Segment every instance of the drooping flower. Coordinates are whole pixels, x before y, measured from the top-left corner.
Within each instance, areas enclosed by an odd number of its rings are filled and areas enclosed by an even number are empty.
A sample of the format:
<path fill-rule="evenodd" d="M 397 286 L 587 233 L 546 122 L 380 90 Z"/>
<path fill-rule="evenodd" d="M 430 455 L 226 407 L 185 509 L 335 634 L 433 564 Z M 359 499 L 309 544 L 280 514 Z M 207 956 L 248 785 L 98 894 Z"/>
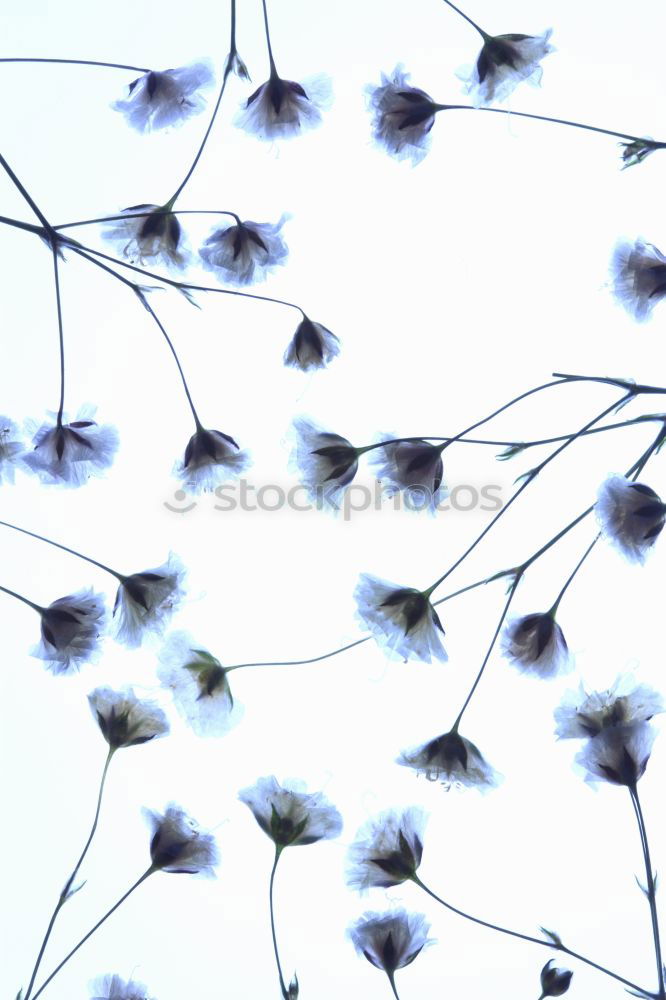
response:
<path fill-rule="evenodd" d="M 198 736 L 211 737 L 225 735 L 239 720 L 243 712 L 234 702 L 224 667 L 211 653 L 197 645 L 188 633 L 180 631 L 171 634 L 159 655 L 161 665 L 158 669 L 158 676 L 162 685 L 170 690 L 179 713 Z"/>
<path fill-rule="evenodd" d="M 103 234 L 105 238 L 117 244 L 123 256 L 134 263 L 138 261 L 140 265 L 159 263 L 182 269 L 187 261 L 181 227 L 176 215 L 165 206 L 150 204 L 141 204 L 125 208 L 122 213 L 127 218 L 119 219 L 113 227 L 105 230 Z"/>
<path fill-rule="evenodd" d="M 325 431 L 312 421 L 304 418 L 298 418 L 294 420 L 295 443 L 291 458 L 291 466 L 298 470 L 302 482 L 312 500 L 334 509 L 338 508 L 340 499 L 345 489 L 353 480 L 358 468 L 358 451 L 347 439 L 339 435 Z"/>
<path fill-rule="evenodd" d="M 426 820 L 424 812 L 417 806 L 402 811 L 388 810 L 369 820 L 359 831 L 348 852 L 347 884 L 361 893 L 372 887 L 386 888 L 398 885 L 412 878 L 420 866 L 423 850 L 423 832 Z"/>
<path fill-rule="evenodd" d="M 523 673 L 545 679 L 551 679 L 570 671 L 573 666 L 562 630 L 551 613 L 537 613 L 517 618 L 507 626 L 502 636 L 502 652 L 512 665 Z"/>
<path fill-rule="evenodd" d="M 614 297 L 636 321 L 642 322 L 650 318 L 653 308 L 666 294 L 666 257 L 653 245 L 638 238 L 633 245 L 627 241 L 618 243 L 614 252 L 611 267 Z"/>
<path fill-rule="evenodd" d="M 348 929 L 348 934 L 358 954 L 364 956 L 370 963 L 390 976 L 398 969 L 404 968 L 416 959 L 426 944 L 433 940 L 428 938 L 430 926 L 422 914 L 409 913 L 401 908 L 382 913 L 367 912 Z"/>
<path fill-rule="evenodd" d="M 150 1000 L 146 985 L 133 980 L 124 981 L 118 974 L 109 974 L 98 978 L 90 984 L 91 995 L 89 1000 Z"/>
<path fill-rule="evenodd" d="M 382 81 L 380 87 L 370 86 L 365 89 L 369 99 L 369 106 L 374 115 L 373 122 L 373 136 L 376 142 L 398 159 L 410 159 L 415 166 L 425 157 L 430 147 L 430 134 L 438 107 L 428 94 L 408 83 L 410 74 L 404 72 L 402 66 L 398 65 L 389 78 L 382 73 Z"/>
<path fill-rule="evenodd" d="M 622 153 L 623 169 L 639 164 L 648 156 L 653 152 L 664 147 L 664 143 L 656 142 L 646 137 L 647 138 L 639 138 L 626 142 L 621 142 L 618 144 L 622 149 Z"/>
<path fill-rule="evenodd" d="M 209 235 L 199 252 L 207 270 L 211 271 L 219 280 L 243 286 L 261 281 L 279 265 L 284 265 L 288 256 L 288 249 L 280 232 L 287 216 L 283 215 L 277 224 L 247 221 L 221 224 Z"/>
<path fill-rule="evenodd" d="M 210 86 L 215 81 L 209 63 L 199 62 L 188 66 L 159 72 L 151 71 L 129 83 L 127 98 L 113 103 L 112 108 L 123 113 L 128 123 L 141 133 L 164 128 L 171 125 L 180 125 L 191 117 L 198 114 L 205 108 L 206 102 L 198 91 Z"/>
<path fill-rule="evenodd" d="M 656 734 L 655 730 L 646 722 L 635 722 L 603 728 L 599 734 L 588 740 L 576 758 L 576 763 L 583 767 L 587 773 L 586 780 L 591 782 L 604 781 L 633 788 L 645 772 Z"/>
<path fill-rule="evenodd" d="M 331 94 L 330 80 L 324 76 L 313 77 L 301 83 L 282 79 L 273 73 L 270 78 L 251 95 L 235 119 L 236 126 L 263 140 L 269 140 L 291 137 L 316 127 L 321 123 L 321 111 L 330 106 Z"/>
<path fill-rule="evenodd" d="M 117 593 L 113 614 L 116 621 L 116 639 L 131 648 L 140 646 L 148 633 L 162 635 L 173 614 L 179 606 L 184 596 L 183 582 L 185 571 L 177 556 L 171 553 L 166 563 L 158 567 L 122 578 Z"/>
<path fill-rule="evenodd" d="M 386 439 L 389 443 L 370 452 L 370 462 L 374 465 L 377 478 L 381 481 L 387 495 L 391 496 L 399 492 L 405 493 L 409 509 L 434 511 L 447 494 L 446 488 L 443 484 L 443 464 L 441 454 L 444 447 L 433 445 L 423 439 L 393 443 L 387 434 Z"/>
<path fill-rule="evenodd" d="M 337 838 L 342 829 L 342 817 L 322 793 L 305 793 L 299 783 L 290 781 L 281 786 L 274 776 L 259 778 L 256 784 L 239 792 L 239 799 L 249 807 L 261 829 L 272 839 L 278 848 L 311 844 L 323 839 Z"/>
<path fill-rule="evenodd" d="M 339 340 L 334 334 L 320 323 L 314 322 L 304 315 L 284 355 L 284 364 L 299 369 L 304 372 L 312 370 L 325 368 L 339 353 Z"/>
<path fill-rule="evenodd" d="M 190 439 L 186 448 L 182 461 L 177 463 L 175 473 L 191 493 L 197 494 L 214 489 L 223 483 L 238 476 L 247 469 L 251 462 L 249 455 L 241 449 L 234 439 L 220 431 L 200 427 Z"/>
<path fill-rule="evenodd" d="M 573 974 L 571 970 L 554 967 L 554 959 L 550 959 L 544 966 L 541 971 L 540 978 L 542 992 L 539 1000 L 543 1000 L 548 997 L 557 997 L 561 996 L 568 991 Z"/>
<path fill-rule="evenodd" d="M 219 853 L 213 836 L 200 830 L 194 820 L 179 806 L 170 803 L 164 815 L 145 810 L 153 831 L 150 847 L 150 851 L 153 869 L 171 873 L 199 874 L 203 877 L 215 877 L 214 866 L 219 863 Z"/>
<path fill-rule="evenodd" d="M 0 415 L 0 486 L 3 482 L 14 483 L 14 469 L 26 448 L 20 438 L 18 430 L 14 422 L 7 417 Z"/>
<path fill-rule="evenodd" d="M 654 715 L 664 711 L 664 704 L 660 694 L 646 685 L 636 684 L 632 676 L 626 675 L 618 678 L 610 688 L 602 692 L 587 693 L 581 683 L 578 692 L 569 690 L 555 711 L 556 734 L 559 739 L 583 739 L 595 737 L 607 728 L 649 721 Z"/>
<path fill-rule="evenodd" d="M 82 486 L 93 476 L 98 476 L 111 466 L 118 447 L 118 433 L 111 425 L 99 425 L 92 418 L 95 413 L 95 407 L 87 406 L 80 409 L 76 420 L 68 422 L 67 414 L 63 413 L 60 421 L 54 413 L 53 420 L 42 424 L 39 428 L 32 427 L 33 438 L 32 442 L 33 448 L 21 456 L 21 462 L 45 484 L 76 488 Z"/>
<path fill-rule="evenodd" d="M 498 785 L 500 777 L 472 742 L 460 736 L 457 731 L 450 731 L 420 746 L 402 752 L 396 763 L 410 767 L 432 781 L 439 781 L 449 786 L 458 786 L 473 787 L 483 791 Z"/>
<path fill-rule="evenodd" d="M 169 732 L 169 724 L 164 713 L 155 702 L 138 700 L 131 688 L 120 691 L 115 691 L 108 687 L 101 687 L 94 690 L 88 697 L 92 713 L 98 724 L 100 730 L 111 750 L 139 745 L 165 735 Z"/>
<path fill-rule="evenodd" d="M 427 594 L 414 588 L 406 588 L 367 574 L 362 574 L 355 592 L 358 616 L 390 658 L 421 661 L 429 663 L 433 661 L 445 662 L 448 658 L 442 643 L 444 631 L 438 615 Z"/>
<path fill-rule="evenodd" d="M 604 482 L 599 491 L 595 511 L 602 533 L 629 561 L 643 563 L 666 523 L 666 506 L 654 490 L 643 484 L 633 482 L 623 476 L 612 475 Z"/>
<path fill-rule="evenodd" d="M 495 101 L 504 101 L 520 83 L 524 81 L 536 86 L 540 84 L 542 76 L 541 60 L 555 50 L 548 42 L 553 31 L 549 29 L 539 36 L 532 36 L 521 34 L 509 34 L 493 36 L 485 36 L 485 40 L 471 76 L 464 80 L 466 90 L 476 105 L 487 105 Z"/>
<path fill-rule="evenodd" d="M 98 641 L 106 626 L 106 610 L 103 596 L 95 593 L 90 587 L 74 594 L 63 597 L 53 602 L 46 608 L 40 609 L 41 625 L 41 642 L 32 654 L 44 661 L 47 668 L 56 675 L 74 673 L 84 664 L 95 660 L 99 654 Z"/>

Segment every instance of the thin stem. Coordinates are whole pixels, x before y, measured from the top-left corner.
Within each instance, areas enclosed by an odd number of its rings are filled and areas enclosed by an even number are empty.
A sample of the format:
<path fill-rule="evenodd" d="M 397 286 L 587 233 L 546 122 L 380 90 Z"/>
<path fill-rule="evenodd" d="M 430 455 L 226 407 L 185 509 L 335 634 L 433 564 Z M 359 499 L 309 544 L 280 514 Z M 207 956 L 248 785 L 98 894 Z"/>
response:
<path fill-rule="evenodd" d="M 438 896 L 421 881 L 418 876 L 414 875 L 411 880 L 422 889 L 432 898 L 452 912 L 472 922 L 515 938 L 549 948 L 553 948 L 579 960 L 642 994 L 647 993 L 641 987 L 603 966 L 570 949 L 563 944 L 556 945 L 551 941 L 541 939 L 512 930 L 471 915 L 459 909 Z"/>
<path fill-rule="evenodd" d="M 269 887 L 269 904 L 272 940 L 279 979 L 281 992 L 284 1000 L 288 1000 L 288 994 L 283 975 L 280 961 L 277 943 L 275 927 L 273 895 L 274 883 L 275 874 L 278 862 L 282 852 L 282 847 L 276 843 L 274 860 L 270 876 Z"/>
<path fill-rule="evenodd" d="M 262 0 L 263 14 L 267 47 L 271 73 L 271 77 L 274 78 L 278 77 L 277 71 L 273 55 L 271 43 L 267 10 L 266 0 Z"/>
<path fill-rule="evenodd" d="M 452 3 L 451 0 L 444 0 L 444 2 L 463 18 L 466 21 L 482 36 L 485 42 L 490 36 L 483 29 L 466 14 Z"/>
<path fill-rule="evenodd" d="M 400 1000 L 396 987 L 395 982 L 395 974 L 386 970 L 387 977 L 388 977 L 395 1000 Z"/>
<path fill-rule="evenodd" d="M 0 216 L 0 223 L 30 232 L 44 239 L 45 234 L 43 228 L 30 224 L 4 216 Z"/>
<path fill-rule="evenodd" d="M 478 108 L 468 105 L 436 105 L 437 111 L 448 110 L 466 110 L 490 112 L 559 124 L 633 141 L 640 140 L 641 136 L 632 135 L 569 120 L 520 112 L 498 108 L 490 108 L 486 107 Z M 654 141 L 654 147 L 665 147 L 666 143 Z M 447 4 L 450 0 L 444 0 Z"/>
<path fill-rule="evenodd" d="M 636 785 L 628 787 L 638 824 L 645 863 L 647 896 L 649 902 L 659 987 L 659 998 L 663 999 L 665 995 L 665 987 L 664 974 L 656 900 L 656 885 L 651 860 L 646 827 Z"/>
<path fill-rule="evenodd" d="M 112 569 L 108 566 L 69 547 L 36 533 L 7 522 L 0 520 L 0 525 L 11 529 L 39 540 L 69 553 L 94 565 L 113 576 L 120 581 L 124 579 L 123 575 Z"/>
<path fill-rule="evenodd" d="M 627 380 L 617 378 L 594 376 L 575 375 L 560 373 L 553 373 L 553 378 L 559 378 L 566 379 L 570 381 L 579 381 L 594 382 L 616 386 L 632 392 L 632 394 L 666 394 L 666 388 L 643 384 L 637 384 Z"/>
<path fill-rule="evenodd" d="M 19 600 L 37 612 L 41 614 L 43 609 L 38 605 L 32 602 L 23 596 L 3 586 L 0 586 L 0 591 Z"/>
<path fill-rule="evenodd" d="M 53 231 L 48 221 L 34 201 L 27 190 L 9 165 L 5 158 L 0 153 L 0 164 L 8 175 L 25 200 L 49 234 Z"/>
<path fill-rule="evenodd" d="M 81 65 L 98 66 L 133 71 L 143 73 L 148 73 L 152 71 L 148 68 L 116 63 L 87 60 L 56 58 L 38 58 L 16 57 L 7 57 L 5 58 L 0 58 L 0 63 L 40 63 L 63 64 Z"/>
<path fill-rule="evenodd" d="M 198 417 L 181 364 L 173 344 L 166 330 L 146 298 L 141 291 L 137 289 L 136 293 L 147 310 L 154 320 L 163 335 L 176 363 L 183 385 L 186 396 L 193 415 L 197 430 L 202 429 L 202 425 Z"/>
<path fill-rule="evenodd" d="M 549 614 L 554 617 L 561 601 L 567 590 L 585 561 L 588 557 L 601 536 L 599 532 L 589 545 L 562 587 L 551 608 Z"/>
<path fill-rule="evenodd" d="M 59 964 L 42 984 L 33 996 L 32 1000 L 37 1000 L 46 987 L 64 966 L 83 945 L 121 905 L 155 870 L 151 865 L 139 878 L 76 945 Z"/>
<path fill-rule="evenodd" d="M 226 215 L 231 216 L 239 222 L 240 220 L 237 214 L 231 211 L 225 210 L 181 210 L 177 209 L 169 210 L 163 208 L 156 211 L 132 213 L 123 213 L 123 214 L 77 221 L 65 224 L 54 226 L 54 230 L 58 231 L 79 226 L 83 226 L 114 221 L 121 221 L 126 219 L 154 217 L 160 215 L 181 215 L 185 214 L 204 215 Z"/>
<path fill-rule="evenodd" d="M 52 245 L 57 313 L 59 337 L 60 365 L 60 398 L 56 421 L 58 427 L 62 427 L 62 418 L 64 407 L 65 385 L 65 371 L 64 338 L 60 289 L 58 263 L 58 253 L 55 240 Z"/>
<path fill-rule="evenodd" d="M 114 750 L 110 748 L 108 752 L 102 773 L 94 818 L 88 838 L 81 854 L 74 868 L 60 894 L 58 901 L 52 914 L 35 963 L 25 996 L 24 1000 L 29 1000 L 36 976 L 54 925 L 60 910 L 69 897 L 72 886 L 92 842 L 98 823 L 106 777 L 109 765 L 113 756 Z"/>

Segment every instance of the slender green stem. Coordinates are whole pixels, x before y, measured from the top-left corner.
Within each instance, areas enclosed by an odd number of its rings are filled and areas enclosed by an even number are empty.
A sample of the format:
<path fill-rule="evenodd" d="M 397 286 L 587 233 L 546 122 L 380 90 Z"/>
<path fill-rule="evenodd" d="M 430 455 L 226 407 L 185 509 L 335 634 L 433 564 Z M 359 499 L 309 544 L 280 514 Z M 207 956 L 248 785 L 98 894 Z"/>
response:
<path fill-rule="evenodd" d="M 24 199 L 28 204 L 44 227 L 48 234 L 52 233 L 52 228 L 48 221 L 34 201 L 29 193 L 12 169 L 4 157 L 0 153 L 0 164 L 8 175 Z"/>
<path fill-rule="evenodd" d="M 138 879 L 77 944 L 59 964 L 42 984 L 33 996 L 32 1000 L 37 1000 L 46 987 L 64 966 L 84 944 L 121 905 L 155 870 L 151 865 Z"/>
<path fill-rule="evenodd" d="M 467 110 L 488 112 L 559 124 L 633 141 L 640 140 L 641 136 L 632 135 L 569 120 L 514 111 L 505 109 L 484 107 L 479 108 L 469 105 L 436 105 L 436 111 Z M 654 141 L 654 145 L 657 149 L 666 147 L 666 143 Z M 447 4 L 450 0 L 444 0 Z"/>
<path fill-rule="evenodd" d="M 201 430 L 203 427 L 198 417 L 181 364 L 174 346 L 166 330 L 145 296 L 140 290 L 136 290 L 136 293 L 147 310 L 154 320 L 161 332 L 174 358 L 181 378 L 186 396 L 193 415 L 197 430 Z"/>
<path fill-rule="evenodd" d="M 265 32 L 270 68 L 272 78 L 277 78 L 278 75 L 273 55 L 271 43 L 268 17 L 267 12 L 266 0 L 262 0 L 263 13 Z"/>
<path fill-rule="evenodd" d="M 664 969 L 662 956 L 656 899 L 656 884 L 650 854 L 647 832 L 636 785 L 628 787 L 638 824 L 640 834 L 646 872 L 646 884 L 647 894 L 650 910 L 659 988 L 659 999 L 663 1000 L 665 993 Z"/>
<path fill-rule="evenodd" d="M 43 609 L 38 605 L 32 602 L 23 596 L 12 590 L 3 586 L 0 586 L 0 592 L 2 592 L 17 599 L 31 608 L 38 613 L 41 613 Z"/>
<path fill-rule="evenodd" d="M 143 73 L 148 73 L 152 71 L 144 67 L 139 67 L 130 65 L 107 62 L 87 60 L 56 58 L 5 57 L 0 59 L 0 63 L 39 63 L 62 64 L 81 65 L 98 66 L 126 70 Z"/>
<path fill-rule="evenodd" d="M 72 872 L 64 885 L 51 917 L 39 951 L 27 989 L 24 1000 L 29 1000 L 33 985 L 54 925 L 60 910 L 67 900 L 72 889 L 73 883 L 84 860 L 94 837 L 98 823 L 107 771 L 114 753 L 111 747 L 108 752 L 102 773 L 97 800 L 96 809 L 91 829 L 83 850 Z"/>
<path fill-rule="evenodd" d="M 396 987 L 395 982 L 395 976 L 394 972 L 387 971 L 387 975 L 395 1000 L 400 1000 Z"/>
<path fill-rule="evenodd" d="M 466 14 L 452 3 L 451 0 L 444 0 L 444 2 L 463 18 L 466 21 L 483 37 L 484 41 L 491 37 L 475 22 Z"/>
<path fill-rule="evenodd" d="M 65 370 L 64 337 L 59 277 L 58 264 L 58 253 L 55 240 L 52 245 L 57 313 L 59 340 L 60 362 L 60 398 L 56 421 L 58 427 L 62 427 L 62 417 L 64 408 L 65 386 Z"/>
<path fill-rule="evenodd" d="M 58 231 L 79 226 L 85 226 L 114 221 L 120 221 L 135 218 L 144 218 L 170 214 L 171 215 L 186 215 L 190 214 L 199 215 L 225 215 L 233 217 L 238 222 L 240 222 L 239 216 L 234 212 L 226 210 L 189 210 L 171 209 L 167 210 L 163 208 L 157 211 L 153 210 L 149 212 L 126 213 L 104 217 L 87 219 L 60 225 L 54 226 L 54 230 Z"/>
<path fill-rule="evenodd" d="M 455 907 L 437 895 L 422 882 L 417 875 L 413 875 L 411 880 L 436 901 L 452 912 L 472 922 L 515 938 L 529 942 L 543 947 L 554 948 L 600 971 L 642 994 L 647 994 L 645 990 L 632 982 L 603 966 L 570 949 L 563 944 L 557 946 L 551 941 L 545 940 L 521 933 L 481 919 Z"/>
<path fill-rule="evenodd" d="M 599 532 L 589 545 L 562 587 L 550 609 L 549 614 L 554 617 L 561 601 L 564 595 L 582 566 L 592 551 L 601 536 Z"/>
<path fill-rule="evenodd" d="M 124 579 L 123 575 L 112 569 L 108 566 L 69 547 L 36 533 L 7 522 L 0 520 L 0 525 L 11 529 L 46 543 L 84 560 L 110 574 L 120 581 Z"/>
<path fill-rule="evenodd" d="M 273 894 L 276 868 L 283 849 L 280 845 L 276 844 L 275 849 L 275 856 L 270 876 L 269 887 L 269 901 L 270 917 L 272 941 L 279 978 L 281 992 L 284 1000 L 288 1000 L 288 993 L 282 971 L 277 943 L 275 926 Z"/>

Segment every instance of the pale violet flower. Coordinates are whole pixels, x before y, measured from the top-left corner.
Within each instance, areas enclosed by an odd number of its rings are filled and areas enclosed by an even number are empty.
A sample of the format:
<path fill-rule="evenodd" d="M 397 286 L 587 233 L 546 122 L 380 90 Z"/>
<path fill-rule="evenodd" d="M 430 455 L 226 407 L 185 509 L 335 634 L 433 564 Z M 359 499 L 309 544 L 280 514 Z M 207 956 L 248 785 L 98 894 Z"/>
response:
<path fill-rule="evenodd" d="M 91 710 L 103 736 L 112 751 L 142 744 L 168 734 L 169 726 L 166 716 L 156 703 L 138 699 L 131 688 L 120 691 L 115 691 L 108 687 L 101 687 L 94 690 L 88 697 Z"/>
<path fill-rule="evenodd" d="M 321 324 L 313 321 L 304 315 L 284 355 L 284 365 L 297 368 L 304 372 L 325 368 L 339 353 L 339 340 L 331 331 Z"/>
<path fill-rule="evenodd" d="M 603 728 L 600 733 L 587 741 L 582 749 L 576 757 L 576 763 L 586 771 L 586 780 L 590 782 L 604 781 L 613 784 L 634 788 L 646 769 L 657 732 L 646 722 L 634 722 Z"/>
<path fill-rule="evenodd" d="M 214 867 L 219 863 L 219 853 L 213 836 L 200 830 L 195 821 L 178 806 L 170 803 L 164 815 L 145 810 L 146 815 L 153 831 L 150 846 L 152 869 L 172 873 L 198 874 L 204 877 L 215 877 Z"/>
<path fill-rule="evenodd" d="M 660 694 L 646 685 L 636 683 L 633 677 L 626 675 L 618 678 L 612 686 L 605 691 L 587 693 L 581 683 L 578 691 L 568 691 L 560 704 L 555 710 L 556 734 L 559 739 L 585 739 L 595 737 L 607 728 L 649 721 L 655 715 L 664 711 L 664 703 Z"/>
<path fill-rule="evenodd" d="M 47 668 L 56 675 L 74 673 L 84 664 L 96 660 L 99 654 L 99 640 L 106 627 L 106 610 L 103 596 L 95 593 L 90 587 L 79 592 L 61 598 L 53 602 L 46 608 L 39 608 L 41 620 L 41 642 L 32 655 L 43 660 Z"/>
<path fill-rule="evenodd" d="M 32 450 L 24 452 L 21 458 L 22 463 L 45 484 L 76 488 L 85 484 L 93 476 L 100 476 L 112 465 L 118 446 L 118 433 L 112 426 L 98 424 L 92 419 L 96 408 L 86 405 L 79 412 L 75 421 L 68 422 L 67 414 L 63 413 L 60 420 L 53 413 L 53 419 L 33 429 Z"/>
<path fill-rule="evenodd" d="M 237 127 L 264 140 L 288 138 L 317 127 L 321 122 L 321 111 L 330 106 L 331 88 L 329 77 L 321 76 L 313 77 L 300 83 L 282 79 L 274 74 L 249 97 L 234 121 Z"/>
<path fill-rule="evenodd" d="M 213 490 L 218 486 L 238 476 L 248 468 L 251 463 L 249 455 L 241 449 L 233 438 L 218 430 L 199 427 L 188 443 L 182 460 L 176 464 L 175 473 L 189 492 L 196 494 Z"/>
<path fill-rule="evenodd" d="M 656 492 L 646 485 L 634 482 L 623 476 L 613 475 L 605 481 L 599 491 L 595 511 L 602 533 L 630 562 L 643 563 L 666 523 L 666 506 Z"/>
<path fill-rule="evenodd" d="M 361 892 L 373 887 L 387 888 L 398 885 L 412 878 L 420 866 L 423 850 L 423 833 L 426 820 L 425 813 L 417 806 L 402 811 L 388 810 L 370 819 L 358 832 L 355 840 L 349 848 L 346 879 L 349 886 Z"/>
<path fill-rule="evenodd" d="M 281 233 L 282 227 L 288 216 L 284 216 L 275 224 L 236 220 L 219 226 L 209 235 L 199 252 L 206 268 L 220 280 L 240 286 L 245 286 L 261 281 L 278 266 L 286 263 L 288 250 Z"/>
<path fill-rule="evenodd" d="M 162 685 L 171 692 L 177 709 L 186 722 L 199 737 L 215 737 L 225 735 L 239 720 L 243 712 L 234 702 L 225 669 L 213 655 L 194 641 L 189 633 L 181 631 L 171 634 L 159 654 L 160 663 L 158 677 Z"/>
<path fill-rule="evenodd" d="M 613 292 L 616 299 L 635 320 L 642 322 L 650 318 L 654 306 L 666 296 L 666 259 L 656 247 L 638 238 L 634 244 L 627 242 L 621 242 L 616 246 L 611 264 L 612 272 Z"/>
<path fill-rule="evenodd" d="M 306 793 L 299 782 L 286 782 L 281 786 L 274 776 L 259 778 L 256 784 L 239 792 L 239 799 L 249 807 L 261 829 L 272 839 L 279 850 L 287 846 L 309 845 L 323 839 L 337 838 L 342 829 L 342 818 L 322 793 Z"/>
<path fill-rule="evenodd" d="M 139 132 L 143 133 L 173 125 L 180 125 L 189 118 L 201 112 L 207 104 L 199 91 L 212 85 L 214 78 L 210 65 L 204 61 L 187 66 L 158 72 L 150 71 L 129 84 L 127 98 L 113 103 L 112 108 L 123 113 L 128 123 Z"/>
<path fill-rule="evenodd" d="M 180 605 L 184 595 L 183 583 L 185 571 L 178 557 L 171 553 L 166 563 L 158 567 L 122 578 L 118 589 L 113 613 L 116 625 L 116 639 L 131 648 L 140 646 L 147 634 L 162 635 L 172 616 Z"/>
<path fill-rule="evenodd" d="M 521 672 L 543 679 L 550 679 L 569 672 L 574 668 L 562 630 L 555 620 L 554 616 L 548 613 L 535 613 L 518 618 L 508 624 L 502 635 L 502 652 L 509 662 Z"/>
<path fill-rule="evenodd" d="M 181 227 L 176 215 L 165 206 L 150 204 L 139 204 L 124 209 L 122 214 L 126 217 L 117 220 L 114 226 L 104 231 L 104 237 L 117 245 L 119 250 L 124 257 L 133 263 L 137 262 L 141 265 L 159 263 L 181 269 L 185 267 L 187 256 Z"/>
<path fill-rule="evenodd" d="M 422 914 L 409 913 L 401 908 L 382 913 L 367 912 L 348 929 L 348 934 L 358 954 L 364 956 L 373 966 L 386 973 L 391 979 L 396 970 L 406 967 L 416 959 L 426 945 L 432 941 L 428 936 L 430 926 Z"/>
<path fill-rule="evenodd" d="M 370 109 L 373 113 L 373 136 L 376 142 L 398 159 L 409 159 L 415 166 L 425 157 L 430 147 L 430 134 L 438 107 L 427 93 L 408 84 L 409 74 L 404 72 L 402 66 L 398 65 L 390 76 L 382 74 L 381 85 L 366 88 Z"/>
<path fill-rule="evenodd" d="M 97 978 L 88 986 L 91 992 L 90 1000 L 150 1000 L 146 985 L 134 980 L 126 981 L 116 974 L 109 974 Z"/>
<path fill-rule="evenodd" d="M 443 445 L 434 445 L 420 439 L 393 442 L 387 434 L 387 443 L 380 448 L 373 449 L 370 453 L 370 460 L 386 494 L 391 497 L 397 493 L 404 493 L 407 507 L 411 510 L 429 510 L 432 514 L 447 494 L 446 488 L 443 484 L 443 466 L 442 455 Z"/>
<path fill-rule="evenodd" d="M 460 74 L 466 85 L 465 89 L 476 105 L 487 105 L 495 101 L 504 101 L 522 81 L 536 86 L 540 84 L 542 76 L 541 60 L 555 50 L 548 42 L 553 31 L 549 29 L 539 36 L 532 36 L 521 34 L 508 34 L 493 36 L 484 36 L 485 40 L 472 73 L 468 76 L 464 72 Z"/>
<path fill-rule="evenodd" d="M 431 781 L 438 781 L 448 786 L 474 787 L 482 791 L 498 786 L 500 777 L 470 740 L 464 738 L 456 731 L 450 731 L 420 746 L 402 752 L 396 763 L 412 768 Z"/>
<path fill-rule="evenodd" d="M 391 659 L 414 660 L 429 663 L 433 661 L 445 662 L 448 658 L 442 643 L 444 631 L 438 615 L 427 594 L 416 589 L 403 587 L 367 574 L 362 574 L 355 592 L 358 617 Z"/>
<path fill-rule="evenodd" d="M 313 501 L 336 510 L 345 489 L 355 477 L 358 467 L 358 451 L 347 439 L 337 434 L 325 431 L 311 420 L 304 418 L 296 418 L 293 425 L 294 435 L 294 445 L 291 456 L 290 465 L 298 471 L 302 483 Z"/>
<path fill-rule="evenodd" d="M 25 446 L 22 441 L 15 423 L 7 417 L 0 415 L 0 486 L 3 482 L 14 483 L 14 472 L 25 450 Z"/>

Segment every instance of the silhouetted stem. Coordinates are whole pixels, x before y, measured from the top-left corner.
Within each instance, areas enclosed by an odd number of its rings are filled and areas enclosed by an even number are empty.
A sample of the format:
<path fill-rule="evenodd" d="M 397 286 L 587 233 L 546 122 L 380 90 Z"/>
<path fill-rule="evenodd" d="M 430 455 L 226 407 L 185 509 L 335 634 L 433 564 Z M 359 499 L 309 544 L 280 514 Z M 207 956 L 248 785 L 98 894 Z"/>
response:
<path fill-rule="evenodd" d="M 266 0 L 262 0 L 263 14 L 266 40 L 270 67 L 271 73 L 271 77 L 276 78 L 278 77 L 271 44 L 268 18 Z"/>
<path fill-rule="evenodd" d="M 270 917 L 272 941 L 279 978 L 281 992 L 284 1000 L 288 1000 L 288 994 L 283 975 L 278 950 L 275 927 L 273 894 L 275 874 L 278 862 L 282 852 L 282 847 L 276 844 L 275 849 L 275 856 L 270 876 L 269 887 L 269 901 Z"/>
<path fill-rule="evenodd" d="M 571 573 L 565 582 L 548 613 L 554 616 L 564 595 L 587 558 L 590 554 L 601 536 L 599 532 L 589 545 Z"/>
<path fill-rule="evenodd" d="M 88 219 L 55 226 L 53 228 L 58 231 L 79 226 L 83 226 L 114 221 L 120 221 L 128 219 L 153 217 L 160 215 L 185 215 L 189 214 L 200 215 L 225 215 L 233 217 L 240 224 L 240 219 L 236 213 L 226 210 L 189 210 L 167 209 L 163 208 L 158 210 L 153 210 L 148 212 L 126 213 L 104 217 Z"/>
<path fill-rule="evenodd" d="M 0 63 L 39 63 L 62 64 L 81 65 L 98 66 L 126 70 L 145 74 L 152 71 L 148 68 L 116 63 L 89 60 L 54 58 L 44 58 L 10 57 L 8 58 L 0 58 Z"/>
<path fill-rule="evenodd" d="M 475 22 L 466 14 L 452 3 L 451 0 L 444 0 L 445 3 L 457 13 L 466 21 L 483 37 L 484 41 L 491 37 Z"/>
<path fill-rule="evenodd" d="M 0 592 L 2 592 L 17 599 L 28 606 L 35 611 L 41 614 L 43 609 L 38 605 L 32 602 L 23 596 L 3 586 L 0 586 Z"/>
<path fill-rule="evenodd" d="M 60 289 L 58 265 L 58 255 L 56 243 L 52 242 L 52 247 L 57 313 L 59 340 L 60 364 L 60 398 L 56 421 L 58 427 L 62 427 L 62 417 L 64 408 L 65 380 L 64 338 Z"/>
<path fill-rule="evenodd" d="M 0 164 L 8 175 L 25 200 L 31 208 L 48 233 L 52 233 L 52 229 L 48 221 L 34 201 L 32 197 L 9 165 L 5 158 L 0 153 Z"/>
<path fill-rule="evenodd" d="M 46 543 L 84 560 L 110 574 L 119 580 L 125 579 L 123 575 L 112 569 L 108 566 L 69 547 L 36 533 L 7 522 L 0 520 L 0 525 L 11 529 Z"/>
<path fill-rule="evenodd" d="M 394 973 L 387 971 L 387 977 L 388 977 L 395 1000 L 400 1000 L 396 987 Z"/>
<path fill-rule="evenodd" d="M 142 303 L 154 320 L 161 332 L 174 358 L 181 378 L 186 396 L 193 415 L 196 426 L 198 430 L 202 429 L 202 425 L 198 417 L 181 364 L 174 346 L 166 330 L 147 300 L 143 293 L 137 290 L 136 294 L 138 295 Z"/>
<path fill-rule="evenodd" d="M 656 900 L 656 885 L 651 860 L 647 832 L 636 785 L 628 788 L 629 790 L 639 829 L 646 872 L 646 880 L 647 898 L 649 903 L 659 987 L 658 997 L 663 1000 L 665 993 L 664 972 Z"/>

